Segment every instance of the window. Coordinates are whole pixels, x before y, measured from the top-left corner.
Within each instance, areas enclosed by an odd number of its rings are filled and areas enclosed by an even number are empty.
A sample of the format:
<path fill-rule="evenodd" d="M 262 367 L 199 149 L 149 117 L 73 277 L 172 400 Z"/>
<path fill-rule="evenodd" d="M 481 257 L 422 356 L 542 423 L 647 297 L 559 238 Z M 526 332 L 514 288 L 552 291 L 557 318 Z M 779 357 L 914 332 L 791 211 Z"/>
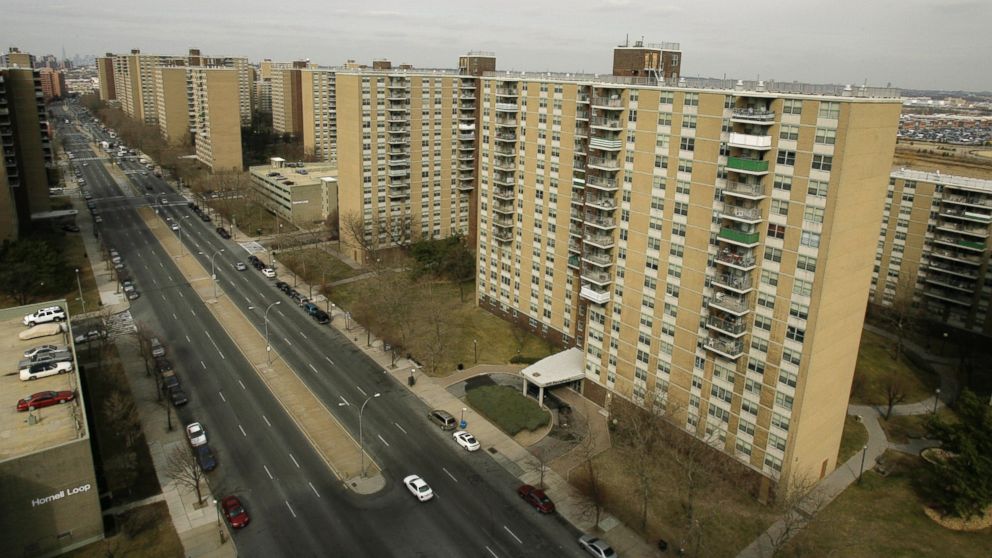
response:
<path fill-rule="evenodd" d="M 804 210 L 804 215 L 803 217 L 804 221 L 815 223 L 822 223 L 824 216 L 824 209 L 815 207 L 807 206 Z"/>
<path fill-rule="evenodd" d="M 790 304 L 790 315 L 804 320 L 807 319 L 808 313 L 808 307 L 809 306 L 794 302 Z"/>
<path fill-rule="evenodd" d="M 805 330 L 792 326 L 788 326 L 786 336 L 787 338 L 802 343 L 804 339 Z"/>
<path fill-rule="evenodd" d="M 769 224 L 768 229 L 768 237 L 774 238 L 783 239 L 785 234 L 785 226 L 781 225 L 773 224 Z"/>
<path fill-rule="evenodd" d="M 684 106 L 698 106 L 699 102 L 699 93 L 686 93 L 684 99 Z"/>
<path fill-rule="evenodd" d="M 793 293 L 798 294 L 804 296 L 810 296 L 812 289 L 812 282 L 799 279 L 795 279 L 793 285 Z"/>
<path fill-rule="evenodd" d="M 775 399 L 775 404 L 780 406 L 791 410 L 793 407 L 794 399 L 793 397 L 777 391 Z"/>
<path fill-rule="evenodd" d="M 771 318 L 759 315 L 755 315 L 754 322 L 754 326 L 767 331 L 771 331 L 772 322 Z"/>
<path fill-rule="evenodd" d="M 773 199 L 770 208 L 770 213 L 779 215 L 788 216 L 788 211 L 789 201 L 784 200 Z"/>
<path fill-rule="evenodd" d="M 682 127 L 688 129 L 695 129 L 697 125 L 697 117 L 693 115 L 684 115 L 683 118 Z"/>
<path fill-rule="evenodd" d="M 815 143 L 820 144 L 830 145 L 834 145 L 836 140 L 836 130 L 832 129 L 824 128 L 817 128 L 816 130 Z"/>
<path fill-rule="evenodd" d="M 773 309 L 774 307 L 775 296 L 764 292 L 759 292 L 757 300 L 758 305 L 766 308 Z"/>
<path fill-rule="evenodd" d="M 781 262 L 782 254 L 782 250 L 775 248 L 769 248 L 771 247 L 765 249 L 764 255 L 764 259 L 769 261 L 776 262 Z"/>
<path fill-rule="evenodd" d="M 683 137 L 680 142 L 680 149 L 687 151 L 694 151 L 695 138 L 689 138 Z"/>
<path fill-rule="evenodd" d="M 791 166 L 795 165 L 796 152 L 789 150 L 779 150 L 777 157 L 777 164 Z"/>
<path fill-rule="evenodd" d="M 792 181 L 792 177 L 790 176 L 775 174 L 774 179 L 773 188 L 786 191 L 791 191 Z"/>
<path fill-rule="evenodd" d="M 809 195 L 822 198 L 827 196 L 828 187 L 828 183 L 823 181 L 810 180 L 808 187 L 808 193 Z"/>
<path fill-rule="evenodd" d="M 805 246 L 816 248 L 819 246 L 820 238 L 819 234 L 808 231 L 802 231 L 801 238 L 801 244 Z"/>
<path fill-rule="evenodd" d="M 785 140 L 797 140 L 799 135 L 799 127 L 794 125 L 781 125 L 780 139 Z"/>
<path fill-rule="evenodd" d="M 819 106 L 818 118 L 831 119 L 839 119 L 840 105 L 838 102 L 821 102 Z"/>
<path fill-rule="evenodd" d="M 811 256 L 804 256 L 800 255 L 797 264 L 797 268 L 800 269 L 812 272 L 816 272 L 816 258 Z"/>
<path fill-rule="evenodd" d="M 812 168 L 816 170 L 830 171 L 832 167 L 832 161 L 833 157 L 826 155 L 821 155 L 813 154 Z"/>
<path fill-rule="evenodd" d="M 772 286 L 778 286 L 778 273 L 773 272 L 768 270 L 761 270 L 760 282 Z"/>
<path fill-rule="evenodd" d="M 789 114 L 800 115 L 802 111 L 802 100 L 798 99 L 785 99 L 783 106 L 783 114 Z"/>

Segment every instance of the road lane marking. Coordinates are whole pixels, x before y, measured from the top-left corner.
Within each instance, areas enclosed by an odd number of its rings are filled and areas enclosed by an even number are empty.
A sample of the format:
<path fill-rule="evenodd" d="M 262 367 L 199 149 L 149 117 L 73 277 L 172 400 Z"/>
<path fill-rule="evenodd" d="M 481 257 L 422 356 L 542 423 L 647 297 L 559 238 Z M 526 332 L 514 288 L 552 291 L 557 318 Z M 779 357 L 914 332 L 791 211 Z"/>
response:
<path fill-rule="evenodd" d="M 299 464 L 291 452 L 289 455 L 294 464 L 298 467 L 296 468 L 301 468 Z"/>
<path fill-rule="evenodd" d="M 310 483 L 308 480 L 308 484 L 312 490 L 318 498 L 322 498 L 321 497 L 319 493 L 313 485 L 311 481 Z"/>
<path fill-rule="evenodd" d="M 178 318 L 175 313 L 172 313 L 173 318 L 178 321 Z"/>
<path fill-rule="evenodd" d="M 286 317 L 284 313 L 281 310 L 277 309 L 277 314 L 278 312 L 281 316 Z"/>
<path fill-rule="evenodd" d="M 196 317 L 195 311 L 191 309 L 190 310 L 191 314 L 195 317 Z"/>
<path fill-rule="evenodd" d="M 157 279 L 153 278 L 153 283 L 155 286 L 159 286 L 158 285 Z"/>
<path fill-rule="evenodd" d="M 243 390 L 246 390 L 246 388 L 242 381 L 240 380 L 238 380 L 239 385 L 241 386 Z"/>
<path fill-rule="evenodd" d="M 200 362 L 202 367 L 204 370 L 207 369 L 207 368 L 204 362 L 201 360 Z"/>
<path fill-rule="evenodd" d="M 506 525 L 503 525 L 504 529 L 520 544 L 522 544 L 522 540 L 517 537 Z"/>
<path fill-rule="evenodd" d="M 306 335 L 301 331 L 299 333 L 304 339 L 308 339 Z"/>
<path fill-rule="evenodd" d="M 267 474 L 271 481 L 275 479 L 269 470 L 266 465 L 263 464 L 263 468 Z"/>
<path fill-rule="evenodd" d="M 269 420 L 265 415 L 262 415 L 263 420 L 264 420 L 269 427 L 271 427 L 272 426 Z"/>
<path fill-rule="evenodd" d="M 453 481 L 457 483 L 458 481 L 446 468 L 442 467 L 442 469 Z"/>
<path fill-rule="evenodd" d="M 247 435 L 245 431 L 241 425 L 239 423 L 238 427 L 241 432 L 245 438 Z"/>
<path fill-rule="evenodd" d="M 247 303 L 248 301 L 249 305 L 251 302 L 250 298 L 249 298 L 246 296 L 244 297 Z"/>
<path fill-rule="evenodd" d="M 360 387 L 361 386 L 355 385 L 356 389 L 361 392 L 363 396 L 368 396 L 367 392 Z"/>
<path fill-rule="evenodd" d="M 226 403 L 226 398 L 223 393 L 222 391 L 220 392 L 218 392 L 221 399 Z"/>
<path fill-rule="evenodd" d="M 188 343 L 191 343 L 191 340 L 188 335 L 185 335 L 185 337 Z"/>
<path fill-rule="evenodd" d="M 164 294 L 161 294 L 162 299 L 165 301 L 167 300 Z"/>
<path fill-rule="evenodd" d="M 390 445 L 381 435 L 377 435 L 377 436 L 383 444 L 385 444 L 388 448 Z"/>
<path fill-rule="evenodd" d="M 295 518 L 297 517 L 293 509 L 290 505 L 288 501 L 285 501 L 286 505 L 293 517 Z"/>
<path fill-rule="evenodd" d="M 342 396 L 339 396 L 342 401 L 346 407 L 350 405 L 348 401 Z"/>
<path fill-rule="evenodd" d="M 485 546 L 485 548 L 490 554 L 493 558 L 498 558 L 497 554 L 491 549 L 487 546 Z"/>
<path fill-rule="evenodd" d="M 292 344 L 289 340 L 288 338 L 284 337 L 284 341 L 289 345 L 293 345 Z"/>
<path fill-rule="evenodd" d="M 407 431 L 397 423 L 395 421 L 393 424 L 402 432 L 407 435 Z"/>
<path fill-rule="evenodd" d="M 318 373 L 318 371 L 313 365 L 308 363 L 308 366 L 312 369 L 314 373 Z"/>
<path fill-rule="evenodd" d="M 332 365 L 334 365 L 334 362 L 329 357 L 325 356 L 325 359 Z"/>
<path fill-rule="evenodd" d="M 258 292 L 259 296 L 263 298 L 266 296 L 261 292 Z"/>

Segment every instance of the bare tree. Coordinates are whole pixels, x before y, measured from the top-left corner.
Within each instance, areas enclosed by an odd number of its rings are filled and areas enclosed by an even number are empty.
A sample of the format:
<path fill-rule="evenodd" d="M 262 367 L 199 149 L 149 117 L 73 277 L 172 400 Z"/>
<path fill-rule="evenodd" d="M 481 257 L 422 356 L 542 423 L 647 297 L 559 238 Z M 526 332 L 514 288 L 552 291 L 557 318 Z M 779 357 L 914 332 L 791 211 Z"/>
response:
<path fill-rule="evenodd" d="M 424 317 L 423 325 L 416 328 L 426 334 L 423 345 L 426 352 L 427 363 L 433 374 L 436 374 L 448 351 L 448 343 L 450 336 L 448 331 L 449 315 L 447 305 L 438 297 L 429 281 L 424 288 L 416 290 L 424 292 L 425 296 L 417 301 L 416 314 Z"/>
<path fill-rule="evenodd" d="M 908 389 L 908 381 L 904 374 L 902 374 L 895 370 L 890 369 L 884 373 L 883 377 L 879 379 L 886 399 L 886 407 L 885 420 L 889 420 L 891 416 L 894 406 L 901 403 L 906 400 Z"/>
<path fill-rule="evenodd" d="M 604 504 L 604 492 L 599 480 L 594 458 L 599 452 L 592 434 L 589 417 L 584 416 L 586 436 L 582 438 L 577 447 L 577 451 L 580 457 L 580 463 L 577 467 L 583 475 L 578 478 L 576 486 L 588 499 L 588 505 L 593 511 L 595 518 L 594 525 L 599 525 Z"/>
<path fill-rule="evenodd" d="M 133 447 L 135 441 L 140 435 L 140 421 L 133 400 L 120 391 L 114 390 L 103 402 L 103 411 L 112 429 L 115 436 L 121 439 L 127 448 Z"/>
<path fill-rule="evenodd" d="M 203 473 L 199 466 L 195 455 L 191 446 L 187 444 L 179 444 L 168 457 L 166 469 L 166 475 L 171 479 L 177 483 L 188 488 L 195 490 L 197 497 L 197 503 L 202 503 L 201 484 L 203 477 Z"/>
<path fill-rule="evenodd" d="M 621 451 L 628 456 L 632 474 L 637 479 L 635 493 L 640 503 L 641 532 L 646 531 L 648 508 L 655 481 L 655 467 L 657 449 L 663 440 L 661 408 L 655 405 L 648 409 L 636 406 L 622 399 L 616 398 L 611 401 L 610 411 L 612 417 L 616 420 L 618 436 L 621 446 Z"/>
<path fill-rule="evenodd" d="M 778 522 L 764 532 L 762 538 L 767 544 L 759 546 L 763 554 L 767 550 L 769 556 L 777 556 L 789 541 L 800 531 L 806 527 L 815 515 L 825 507 L 830 501 L 824 491 L 814 489 L 816 482 L 806 477 L 793 479 L 787 486 L 780 486 L 771 510 L 779 516 Z"/>
<path fill-rule="evenodd" d="M 359 252 L 361 258 L 365 264 L 372 264 L 379 259 L 379 249 L 376 222 L 366 223 L 360 213 L 348 213 L 342 217 L 340 234 L 341 240 Z"/>
<path fill-rule="evenodd" d="M 151 363 L 153 359 L 151 352 L 151 340 L 154 336 L 152 329 L 145 323 L 140 321 L 135 323 L 135 334 L 137 339 L 139 352 L 142 357 L 145 366 L 146 376 L 150 376 L 152 371 Z"/>

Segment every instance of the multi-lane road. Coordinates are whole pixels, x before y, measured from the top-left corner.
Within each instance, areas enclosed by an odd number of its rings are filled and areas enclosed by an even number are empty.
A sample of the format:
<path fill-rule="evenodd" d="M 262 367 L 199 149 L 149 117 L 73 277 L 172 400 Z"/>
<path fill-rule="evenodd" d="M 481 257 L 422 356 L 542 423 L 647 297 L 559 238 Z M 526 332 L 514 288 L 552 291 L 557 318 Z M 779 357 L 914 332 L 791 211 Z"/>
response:
<path fill-rule="evenodd" d="M 239 553 L 245 556 L 579 556 L 575 529 L 557 515 L 542 516 L 515 497 L 518 481 L 483 451 L 467 453 L 426 420 L 427 407 L 334 329 L 315 323 L 254 269 L 238 272 L 233 265 L 249 255 L 238 243 L 218 237 L 212 223 L 204 223 L 187 206 L 187 201 L 135 161 L 117 161 L 128 180 L 120 185 L 107 169 L 111 162 L 87 142 L 101 139 L 99 129 L 89 124 L 85 135 L 79 123 L 60 126 L 66 150 L 72 151 L 105 221 L 99 227 L 104 245 L 119 250 L 142 295 L 130 308 L 135 320 L 150 325 L 166 343 L 192 402 L 178 412 L 183 422 L 203 422 L 221 465 L 209 475 L 210 490 L 217 496 L 237 494 L 252 513 L 252 524 L 235 535 Z M 215 253 L 218 287 L 260 331 L 263 327 L 263 310 L 274 301 L 284 301 L 269 312 L 268 329 L 273 348 L 357 439 L 359 404 L 370 394 L 381 393 L 363 412 L 365 447 L 381 468 L 387 484 L 379 493 L 363 496 L 349 491 L 330 471 L 187 282 L 147 228 L 135 209 L 150 205 L 181 226 L 184 249 L 208 269 Z M 422 504 L 404 489 L 400 479 L 416 473 L 429 482 L 437 498 Z"/>

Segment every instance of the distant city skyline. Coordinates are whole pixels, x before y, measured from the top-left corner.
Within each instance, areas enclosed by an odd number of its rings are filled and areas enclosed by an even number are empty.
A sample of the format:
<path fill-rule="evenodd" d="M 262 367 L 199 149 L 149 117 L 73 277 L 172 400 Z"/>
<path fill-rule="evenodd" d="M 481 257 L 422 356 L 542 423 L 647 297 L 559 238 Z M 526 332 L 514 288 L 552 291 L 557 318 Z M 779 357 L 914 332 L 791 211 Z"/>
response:
<path fill-rule="evenodd" d="M 740 10 L 717 0 L 677 1 L 666 4 L 637 0 L 590 0 L 530 2 L 515 0 L 470 4 L 436 0 L 414 3 L 392 0 L 344 6 L 308 0 L 270 6 L 230 0 L 195 2 L 184 0 L 149 6 L 115 0 L 80 5 L 45 0 L 7 0 L 0 29 L 8 44 L 37 55 L 61 52 L 98 55 L 138 48 L 147 53 L 180 54 L 194 46 L 205 53 L 281 61 L 308 59 L 322 65 L 338 65 L 350 58 L 365 64 L 377 57 L 421 67 L 456 67 L 458 55 L 471 50 L 495 51 L 499 70 L 609 73 L 613 47 L 629 40 L 680 42 L 684 54 L 683 75 L 692 76 L 871 85 L 918 89 L 992 91 L 992 38 L 984 28 L 992 18 L 992 2 L 981 0 L 908 0 L 893 6 L 853 0 L 837 0 L 827 5 L 784 5 L 773 0 L 754 0 Z"/>

